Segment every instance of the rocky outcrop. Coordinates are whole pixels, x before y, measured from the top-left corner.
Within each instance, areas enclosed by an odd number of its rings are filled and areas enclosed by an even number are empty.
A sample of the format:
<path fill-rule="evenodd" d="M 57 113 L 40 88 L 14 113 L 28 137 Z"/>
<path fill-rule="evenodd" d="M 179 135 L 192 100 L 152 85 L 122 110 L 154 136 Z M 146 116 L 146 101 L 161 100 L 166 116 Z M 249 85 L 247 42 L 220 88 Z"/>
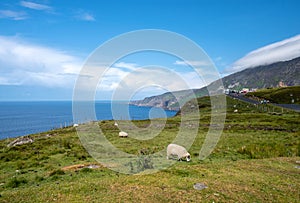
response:
<path fill-rule="evenodd" d="M 20 145 L 21 145 L 34 142 L 35 141 L 31 138 L 27 136 L 25 137 L 20 137 L 16 139 L 7 145 L 9 147 Z"/>

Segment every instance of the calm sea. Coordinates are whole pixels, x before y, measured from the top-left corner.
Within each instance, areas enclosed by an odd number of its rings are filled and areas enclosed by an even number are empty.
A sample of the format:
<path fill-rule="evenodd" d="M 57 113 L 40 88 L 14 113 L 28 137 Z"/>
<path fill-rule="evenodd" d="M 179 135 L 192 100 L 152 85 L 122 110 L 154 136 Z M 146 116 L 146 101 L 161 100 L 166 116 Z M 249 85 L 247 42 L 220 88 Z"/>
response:
<path fill-rule="evenodd" d="M 72 105 L 71 101 L 46 101 L 40 102 L 0 102 L 0 139 L 25 135 L 42 132 L 61 127 L 73 125 Z M 139 120 L 157 118 L 170 117 L 175 115 L 176 111 L 164 111 L 158 108 L 141 107 L 129 105 L 125 102 L 113 102 L 114 109 L 117 109 L 113 117 L 111 108 L 113 104 L 109 101 L 97 101 L 95 104 L 95 109 L 97 120 L 109 120 L 114 119 L 121 120 L 119 119 L 128 120 Z M 129 114 L 127 113 L 127 109 L 129 110 Z"/>

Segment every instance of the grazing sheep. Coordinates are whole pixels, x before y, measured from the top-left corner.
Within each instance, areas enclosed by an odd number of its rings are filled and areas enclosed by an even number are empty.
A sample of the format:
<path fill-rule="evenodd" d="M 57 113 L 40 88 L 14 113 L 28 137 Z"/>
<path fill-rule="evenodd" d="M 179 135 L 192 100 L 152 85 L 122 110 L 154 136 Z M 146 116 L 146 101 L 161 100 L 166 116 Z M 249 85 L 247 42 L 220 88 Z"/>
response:
<path fill-rule="evenodd" d="M 178 158 L 178 160 L 182 160 L 182 158 L 186 158 L 186 161 L 190 161 L 191 159 L 190 155 L 185 148 L 176 144 L 169 144 L 167 147 L 167 159 L 169 159 L 171 155 L 172 156 L 177 156 Z"/>
<path fill-rule="evenodd" d="M 78 127 L 80 125 L 77 124 L 73 124 L 73 127 Z"/>
<path fill-rule="evenodd" d="M 118 123 L 116 122 L 113 124 L 116 126 L 118 126 Z"/>
<path fill-rule="evenodd" d="M 120 132 L 119 133 L 119 137 L 128 137 L 128 133 L 127 133 L 123 131 L 122 131 Z"/>

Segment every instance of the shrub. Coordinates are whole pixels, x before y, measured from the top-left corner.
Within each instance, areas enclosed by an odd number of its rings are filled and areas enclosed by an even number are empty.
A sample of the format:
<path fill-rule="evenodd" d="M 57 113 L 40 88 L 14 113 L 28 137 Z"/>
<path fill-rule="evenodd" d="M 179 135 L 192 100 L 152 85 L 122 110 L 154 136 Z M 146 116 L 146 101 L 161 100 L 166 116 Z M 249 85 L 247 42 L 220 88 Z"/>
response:
<path fill-rule="evenodd" d="M 137 159 L 128 163 L 127 165 L 130 169 L 130 172 L 133 173 L 137 172 L 141 172 L 148 169 L 152 169 L 154 168 L 153 163 L 150 156 L 146 155 L 139 155 Z"/>
<path fill-rule="evenodd" d="M 37 176 L 39 175 L 35 176 L 35 181 L 40 182 L 44 180 L 45 180 L 45 178 L 41 176 Z"/>
<path fill-rule="evenodd" d="M 64 171 L 60 169 L 57 169 L 53 171 L 48 175 L 50 176 L 59 175 L 63 175 L 66 173 Z"/>
<path fill-rule="evenodd" d="M 63 142 L 63 147 L 66 149 L 71 149 L 72 147 L 72 145 L 69 140 L 64 139 Z"/>
<path fill-rule="evenodd" d="M 14 188 L 16 188 L 23 184 L 26 184 L 28 182 L 25 178 L 21 177 L 21 178 L 14 177 L 7 183 L 7 187 Z"/>
<path fill-rule="evenodd" d="M 83 168 L 79 171 L 83 173 L 88 173 L 94 171 L 92 169 L 88 168 Z"/>

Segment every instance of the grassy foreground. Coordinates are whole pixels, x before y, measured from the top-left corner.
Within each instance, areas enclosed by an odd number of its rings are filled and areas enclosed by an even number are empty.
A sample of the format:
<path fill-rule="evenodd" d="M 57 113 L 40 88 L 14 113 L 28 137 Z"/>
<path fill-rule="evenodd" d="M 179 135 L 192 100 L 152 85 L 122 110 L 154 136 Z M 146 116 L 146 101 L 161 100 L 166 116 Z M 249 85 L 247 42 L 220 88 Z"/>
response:
<path fill-rule="evenodd" d="M 110 170 L 97 163 L 83 148 L 73 127 L 28 136 L 35 142 L 16 146 L 7 147 L 14 139 L 0 140 L 0 202 L 201 202 L 300 202 L 300 171 L 299 166 L 300 156 L 300 114 L 286 111 L 281 114 L 271 114 L 260 112 L 257 108 L 233 99 L 227 98 L 227 117 L 223 133 L 217 146 L 209 157 L 203 161 L 197 159 L 202 144 L 209 127 L 210 119 L 208 98 L 198 99 L 201 117 L 198 135 L 189 151 L 192 156 L 192 162 L 178 162 L 170 168 L 149 175 L 125 175 Z M 127 138 L 119 139 L 118 130 L 113 121 L 98 122 L 106 136 L 114 145 L 123 150 L 136 155 L 152 153 L 164 149 L 168 143 L 172 141 L 179 128 L 180 115 L 168 120 L 161 134 L 154 139 L 143 141 Z M 196 183 L 203 183 L 209 187 L 202 190 L 196 190 L 192 187 Z M 135 121 L 135 125 L 141 128 L 149 126 L 149 121 Z M 194 118 L 191 112 L 190 120 Z M 238 112 L 233 111 L 238 108 Z"/>

